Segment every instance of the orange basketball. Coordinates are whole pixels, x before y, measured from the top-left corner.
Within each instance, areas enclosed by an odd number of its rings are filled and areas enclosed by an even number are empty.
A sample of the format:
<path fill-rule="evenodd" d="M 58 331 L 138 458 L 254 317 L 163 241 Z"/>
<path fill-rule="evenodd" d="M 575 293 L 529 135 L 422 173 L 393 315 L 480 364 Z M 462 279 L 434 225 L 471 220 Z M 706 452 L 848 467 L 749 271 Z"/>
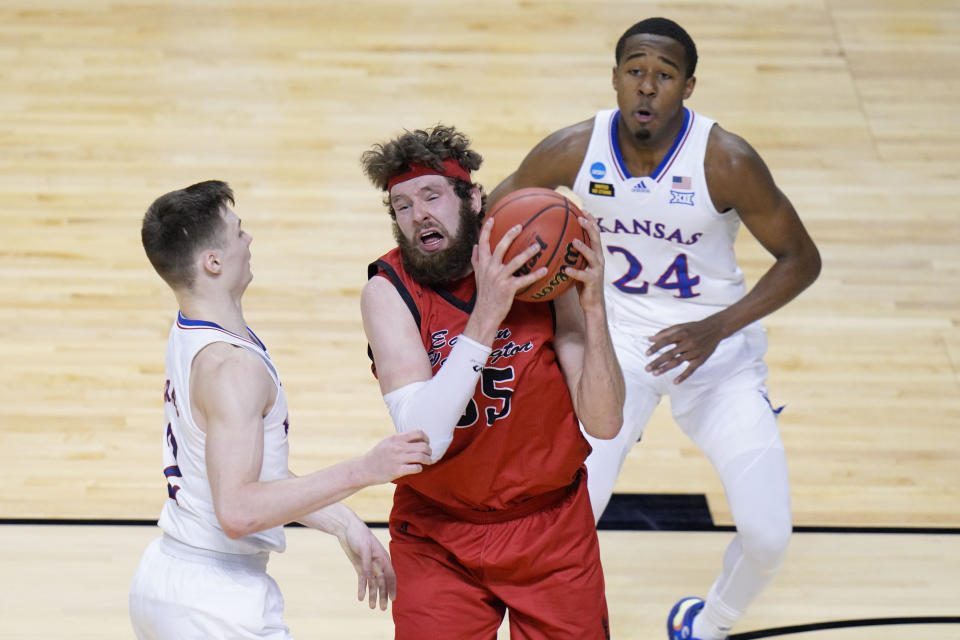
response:
<path fill-rule="evenodd" d="M 577 220 L 582 214 L 572 202 L 562 195 L 552 190 L 543 188 L 524 188 L 511 193 L 496 203 L 489 214 L 493 219 L 490 241 L 492 251 L 506 232 L 517 223 L 523 225 L 523 229 L 513 241 L 504 257 L 504 264 L 536 242 L 541 248 L 515 275 L 522 275 L 545 265 L 548 270 L 545 276 L 533 284 L 518 291 L 515 298 L 525 301 L 548 301 L 565 292 L 575 281 L 566 274 L 566 268 L 582 269 L 586 267 L 586 259 L 572 245 L 573 238 L 579 238 L 589 246 L 589 238 L 586 230 L 582 228 Z"/>

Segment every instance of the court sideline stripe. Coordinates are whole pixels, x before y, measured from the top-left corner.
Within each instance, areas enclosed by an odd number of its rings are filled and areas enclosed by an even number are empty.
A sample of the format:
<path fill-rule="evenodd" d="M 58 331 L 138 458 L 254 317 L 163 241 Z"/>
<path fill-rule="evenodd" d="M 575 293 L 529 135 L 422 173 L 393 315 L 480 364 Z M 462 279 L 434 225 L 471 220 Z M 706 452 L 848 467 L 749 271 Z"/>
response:
<path fill-rule="evenodd" d="M 806 526 L 798 525 L 793 528 L 793 533 L 839 533 L 862 534 L 913 534 L 936 535 L 960 535 L 960 527 L 906 527 L 822 526 Z M 0 525 L 45 525 L 98 526 L 155 526 L 158 522 L 154 519 L 65 518 L 0 518 Z M 725 525 L 693 526 L 678 526 L 653 529 L 648 527 L 607 527 L 600 525 L 598 530 L 689 532 L 734 532 L 736 527 Z M 367 525 L 372 528 L 387 528 L 388 523 L 379 521 L 368 521 Z M 297 523 L 289 523 L 287 527 L 302 527 Z"/>
<path fill-rule="evenodd" d="M 820 630 L 859 627 L 897 625 L 942 624 L 960 624 L 960 616 L 925 616 L 921 617 L 907 617 L 877 618 L 853 620 L 843 620 L 788 626 L 731 634 L 727 640 L 749 640 L 802 633 Z"/>

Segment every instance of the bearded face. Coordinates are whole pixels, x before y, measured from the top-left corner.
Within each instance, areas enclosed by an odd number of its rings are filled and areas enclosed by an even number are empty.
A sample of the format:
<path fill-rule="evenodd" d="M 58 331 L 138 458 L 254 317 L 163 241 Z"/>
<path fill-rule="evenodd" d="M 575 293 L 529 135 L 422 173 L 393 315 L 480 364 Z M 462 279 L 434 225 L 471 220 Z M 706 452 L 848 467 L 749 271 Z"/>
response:
<path fill-rule="evenodd" d="M 429 252 L 422 250 L 418 242 L 405 236 L 395 221 L 393 227 L 394 236 L 400 249 L 401 258 L 404 269 L 421 285 L 431 286 L 443 284 L 463 277 L 470 269 L 473 247 L 478 243 L 480 224 L 478 216 L 472 209 L 470 199 L 461 200 L 458 221 L 458 228 L 454 230 L 446 230 L 451 241 L 447 247 L 441 250 Z M 438 222 L 429 220 L 415 226 L 412 238 L 420 238 L 422 234 L 437 226 Z"/>

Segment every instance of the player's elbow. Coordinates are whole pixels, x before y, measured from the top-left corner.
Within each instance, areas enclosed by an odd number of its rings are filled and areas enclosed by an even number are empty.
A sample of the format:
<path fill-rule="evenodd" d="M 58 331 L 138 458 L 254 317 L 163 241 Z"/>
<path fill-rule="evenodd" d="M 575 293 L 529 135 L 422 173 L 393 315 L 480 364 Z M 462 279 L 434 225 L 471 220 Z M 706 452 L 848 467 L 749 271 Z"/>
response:
<path fill-rule="evenodd" d="M 258 520 L 251 517 L 244 509 L 226 507 L 216 510 L 216 514 L 219 525 L 226 536 L 231 539 L 238 539 L 256 533 L 264 528 Z"/>
<path fill-rule="evenodd" d="M 225 535 L 231 539 L 238 539 L 258 532 L 262 529 L 251 522 L 235 521 L 225 521 L 221 520 L 220 523 Z"/>
<path fill-rule="evenodd" d="M 606 427 L 593 435 L 598 439 L 607 440 L 615 438 L 619 433 L 622 425 L 622 421 L 610 422 Z"/>
<path fill-rule="evenodd" d="M 807 269 L 806 269 L 810 283 L 814 282 L 820 275 L 822 267 L 822 260 L 818 249 L 814 246 L 813 246 L 807 259 Z"/>
<path fill-rule="evenodd" d="M 625 399 L 625 385 L 621 374 L 616 376 L 606 388 L 606 392 L 602 395 L 603 401 L 598 403 L 595 395 L 592 402 L 582 402 L 578 404 L 583 411 L 583 415 L 577 414 L 585 431 L 593 437 L 606 440 L 615 438 L 619 433 L 624 421 L 623 414 Z"/>
<path fill-rule="evenodd" d="M 248 535 L 247 527 L 244 526 L 243 523 L 235 519 L 219 516 L 218 520 L 220 527 L 226 536 L 231 539 L 238 539 Z"/>
<path fill-rule="evenodd" d="M 605 392 L 600 396 L 589 393 L 584 394 L 582 390 L 578 397 L 580 401 L 575 403 L 575 410 L 578 418 L 584 430 L 592 437 L 606 440 L 615 438 L 621 429 L 623 422 L 623 411 L 625 399 L 625 386 L 620 376 L 605 388 Z"/>
<path fill-rule="evenodd" d="M 785 259 L 789 261 L 795 280 L 801 285 L 801 289 L 808 287 L 819 277 L 822 267 L 822 260 L 819 251 L 812 241 L 803 244 L 777 260 Z"/>
<path fill-rule="evenodd" d="M 246 534 L 242 529 L 236 528 L 226 525 L 221 525 L 225 535 L 230 539 L 238 539 L 243 538 Z"/>
<path fill-rule="evenodd" d="M 600 416 L 589 421 L 583 423 L 584 429 L 593 437 L 598 439 L 607 440 L 615 438 L 618 434 L 622 426 L 623 422 L 622 414 L 609 414 L 611 415 Z"/>

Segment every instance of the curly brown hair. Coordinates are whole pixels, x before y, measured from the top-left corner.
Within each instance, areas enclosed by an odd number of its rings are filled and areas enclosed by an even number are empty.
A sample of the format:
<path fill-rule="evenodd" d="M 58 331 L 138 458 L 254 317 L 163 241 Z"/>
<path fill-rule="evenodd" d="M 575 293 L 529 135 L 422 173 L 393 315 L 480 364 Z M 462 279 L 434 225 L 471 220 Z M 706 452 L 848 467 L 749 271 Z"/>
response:
<path fill-rule="evenodd" d="M 479 168 L 483 160 L 482 156 L 470 148 L 470 140 L 452 126 L 438 124 L 430 129 L 405 130 L 403 134 L 385 143 L 376 143 L 360 157 L 363 171 L 375 186 L 386 192 L 391 178 L 409 170 L 413 164 L 424 164 L 439 172 L 444 171 L 443 160 L 454 159 L 465 169 L 471 172 Z M 461 179 L 448 177 L 457 195 L 462 200 L 468 198 L 471 190 L 475 185 Z M 390 203 L 388 194 L 384 201 L 391 216 L 395 220 L 395 213 Z M 481 186 L 481 193 L 484 212 L 486 197 Z"/>

